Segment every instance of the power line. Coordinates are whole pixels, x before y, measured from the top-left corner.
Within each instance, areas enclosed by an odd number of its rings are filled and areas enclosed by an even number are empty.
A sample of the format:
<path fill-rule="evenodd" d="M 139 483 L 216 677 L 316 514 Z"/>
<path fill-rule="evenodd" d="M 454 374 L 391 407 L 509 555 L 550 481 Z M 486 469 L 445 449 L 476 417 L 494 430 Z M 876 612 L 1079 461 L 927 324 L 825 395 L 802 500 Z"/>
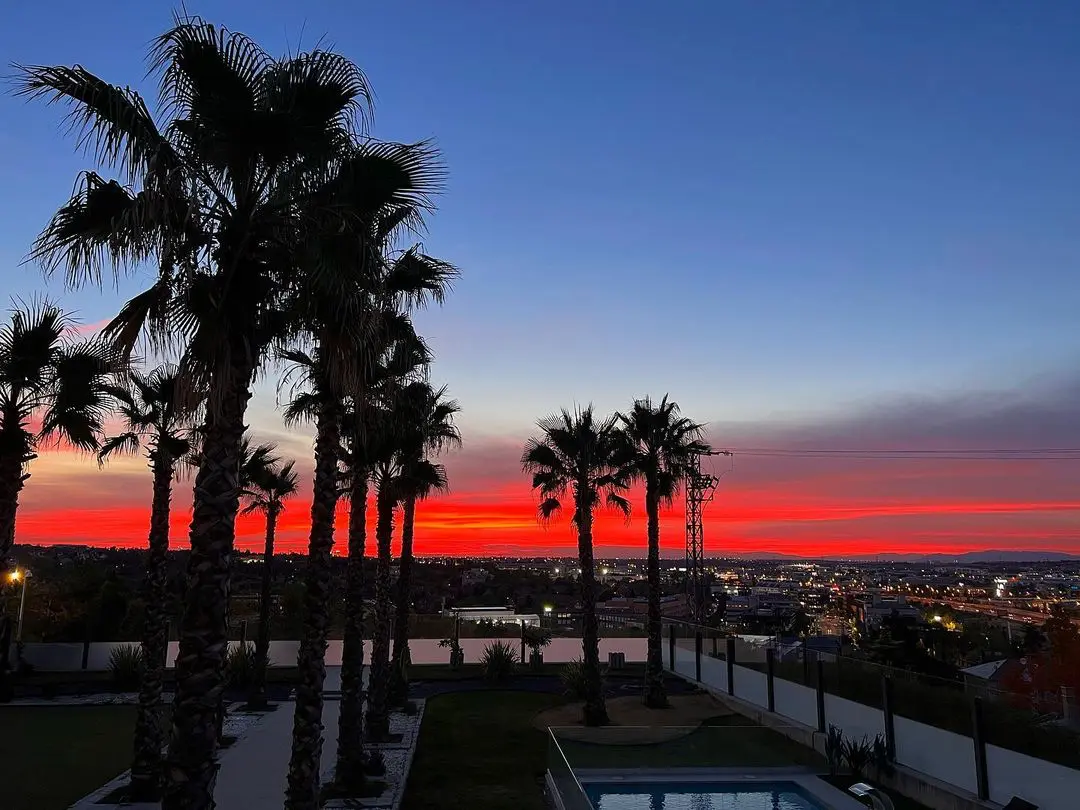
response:
<path fill-rule="evenodd" d="M 922 450 L 900 449 L 779 448 L 755 448 L 732 448 L 734 455 L 768 458 L 820 458 L 869 460 L 967 460 L 1026 461 L 1080 461 L 1080 448 L 989 448 L 967 449 L 930 449 Z"/>

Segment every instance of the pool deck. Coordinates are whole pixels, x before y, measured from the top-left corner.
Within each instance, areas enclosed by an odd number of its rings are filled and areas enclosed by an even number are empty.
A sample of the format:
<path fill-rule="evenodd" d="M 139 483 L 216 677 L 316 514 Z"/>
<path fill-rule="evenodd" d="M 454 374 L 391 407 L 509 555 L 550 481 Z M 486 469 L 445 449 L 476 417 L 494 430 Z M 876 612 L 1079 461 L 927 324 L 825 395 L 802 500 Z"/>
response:
<path fill-rule="evenodd" d="M 575 769 L 574 774 L 584 787 L 595 785 L 622 785 L 645 784 L 656 787 L 664 784 L 707 783 L 713 782 L 727 786 L 736 785 L 749 788 L 756 784 L 792 783 L 829 810 L 866 810 L 866 806 L 852 796 L 818 778 L 815 773 L 805 768 L 794 767 L 740 768 L 687 768 L 588 769 Z"/>

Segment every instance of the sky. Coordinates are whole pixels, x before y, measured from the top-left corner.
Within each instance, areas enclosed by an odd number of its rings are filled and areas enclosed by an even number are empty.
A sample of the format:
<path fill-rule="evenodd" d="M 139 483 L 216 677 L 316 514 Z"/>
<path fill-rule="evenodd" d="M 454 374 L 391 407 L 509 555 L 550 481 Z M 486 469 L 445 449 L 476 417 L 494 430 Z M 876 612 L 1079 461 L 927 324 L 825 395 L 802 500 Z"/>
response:
<path fill-rule="evenodd" d="M 452 492 L 418 510 L 418 553 L 573 553 L 576 540 L 566 523 L 542 528 L 517 459 L 537 419 L 561 407 L 592 402 L 603 413 L 627 408 L 636 396 L 670 394 L 690 417 L 708 423 L 711 442 L 735 451 L 706 512 L 706 553 L 773 551 L 811 555 L 1018 548 L 1080 551 L 1078 460 L 796 458 L 754 455 L 753 448 L 920 449 L 1080 448 L 1080 350 L 1075 319 L 1080 306 L 1080 51 L 1074 46 L 1080 7 L 1074 4 L 915 0 L 901 4 L 610 0 L 534 2 L 189 2 L 188 11 L 251 35 L 273 54 L 327 44 L 361 64 L 377 93 L 373 135 L 392 140 L 436 139 L 450 178 L 422 244 L 460 267 L 463 273 L 445 307 L 416 316 L 437 354 L 432 376 L 460 401 L 464 449 L 447 457 Z M 97 289 L 70 290 L 24 261 L 31 242 L 91 163 L 64 124 L 63 109 L 0 95 L 0 289 L 8 299 L 48 293 L 90 326 L 107 321 L 145 279 L 126 277 Z M 14 5 L 0 30 L 0 62 L 77 64 L 157 98 L 144 61 L 149 42 L 170 24 L 170 3 L 123 0 L 102 4 L 58 0 Z M 151 488 L 144 459 L 121 459 L 100 470 L 92 459 L 53 449 L 32 463 L 19 515 L 18 542 L 145 543 Z M 278 442 L 310 477 L 311 432 L 283 429 L 273 380 L 259 384 L 248 419 L 255 434 Z M 633 520 L 601 517 L 596 538 L 602 554 L 639 553 L 646 532 L 639 498 Z M 280 548 L 304 548 L 311 485 L 288 509 Z M 664 552 L 679 555 L 685 526 L 677 504 L 662 523 Z M 184 545 L 191 481 L 176 486 L 173 543 Z M 254 517 L 238 525 L 240 546 L 257 547 L 261 529 Z"/>

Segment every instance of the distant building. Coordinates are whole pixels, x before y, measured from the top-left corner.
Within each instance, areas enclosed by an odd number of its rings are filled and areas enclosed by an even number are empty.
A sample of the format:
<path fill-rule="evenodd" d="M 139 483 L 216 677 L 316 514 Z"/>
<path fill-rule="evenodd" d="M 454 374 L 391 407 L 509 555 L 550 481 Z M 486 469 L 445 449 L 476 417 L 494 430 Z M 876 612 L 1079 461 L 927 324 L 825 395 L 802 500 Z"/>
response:
<path fill-rule="evenodd" d="M 540 617 L 535 614 L 516 614 L 513 608 L 497 607 L 471 607 L 469 608 L 451 608 L 444 611 L 444 615 L 456 618 L 462 621 L 486 621 L 498 624 L 513 624 L 517 625 L 524 624 L 528 626 L 540 626 Z"/>
<path fill-rule="evenodd" d="M 856 604 L 857 617 L 861 626 L 866 629 L 878 628 L 883 620 L 893 617 L 915 621 L 919 621 L 922 615 L 921 611 L 916 607 L 908 603 L 904 595 L 883 595 L 878 592 L 863 599 Z"/>

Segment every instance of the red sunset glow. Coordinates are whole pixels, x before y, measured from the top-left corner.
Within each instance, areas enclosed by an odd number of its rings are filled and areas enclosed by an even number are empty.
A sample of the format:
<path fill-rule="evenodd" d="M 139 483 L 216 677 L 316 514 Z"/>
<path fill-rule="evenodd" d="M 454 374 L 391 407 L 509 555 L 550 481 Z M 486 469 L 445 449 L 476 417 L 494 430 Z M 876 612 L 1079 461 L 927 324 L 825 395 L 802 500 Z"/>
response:
<path fill-rule="evenodd" d="M 1074 498 L 1060 466 L 982 461 L 930 464 L 917 462 L 877 463 L 746 459 L 721 481 L 716 497 L 706 511 L 705 533 L 707 554 L 767 551 L 810 556 L 904 552 L 958 552 L 992 548 L 1024 548 L 1076 552 L 1080 499 Z M 467 450 L 449 460 L 452 494 L 420 504 L 417 515 L 416 544 L 418 554 L 459 555 L 570 555 L 576 553 L 576 538 L 565 519 L 540 527 L 526 477 L 514 473 L 517 461 L 511 454 L 479 469 Z M 19 515 L 18 542 L 34 544 L 79 543 L 103 546 L 141 547 L 146 541 L 150 478 L 142 459 L 123 459 L 100 471 L 89 459 L 64 451 L 52 451 L 33 462 Z M 644 548 L 644 523 L 639 493 L 634 493 L 634 515 L 629 523 L 614 514 L 599 514 L 594 538 L 601 554 L 635 554 Z M 302 552 L 306 545 L 310 484 L 307 491 L 291 501 L 278 525 L 280 551 Z M 172 521 L 174 548 L 186 545 L 191 479 L 176 483 Z M 684 543 L 682 506 L 678 500 L 662 517 L 662 546 L 668 555 L 680 555 Z M 261 548 L 263 524 L 258 514 L 238 518 L 237 547 L 252 550 Z M 338 529 L 345 528 L 347 503 L 339 505 Z M 374 510 L 369 509 L 369 532 L 373 532 Z"/>

